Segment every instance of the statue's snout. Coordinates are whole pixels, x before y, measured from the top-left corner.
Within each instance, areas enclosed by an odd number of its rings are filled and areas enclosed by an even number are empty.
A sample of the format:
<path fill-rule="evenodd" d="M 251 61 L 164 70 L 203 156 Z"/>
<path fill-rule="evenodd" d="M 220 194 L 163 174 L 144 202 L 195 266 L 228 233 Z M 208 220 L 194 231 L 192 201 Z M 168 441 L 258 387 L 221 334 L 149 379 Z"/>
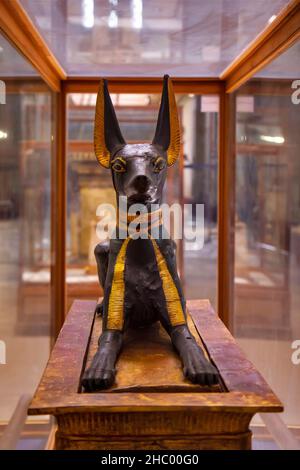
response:
<path fill-rule="evenodd" d="M 133 179 L 132 184 L 133 189 L 139 193 L 139 194 L 143 194 L 147 192 L 150 187 L 151 183 L 150 179 L 145 175 L 138 175 Z"/>

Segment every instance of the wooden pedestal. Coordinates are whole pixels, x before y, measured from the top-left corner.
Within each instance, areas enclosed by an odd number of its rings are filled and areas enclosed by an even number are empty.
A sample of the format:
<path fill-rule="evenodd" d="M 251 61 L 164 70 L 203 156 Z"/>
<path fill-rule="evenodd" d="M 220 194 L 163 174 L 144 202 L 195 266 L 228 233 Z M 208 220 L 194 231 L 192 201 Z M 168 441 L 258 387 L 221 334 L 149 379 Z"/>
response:
<path fill-rule="evenodd" d="M 180 361 L 173 350 L 168 337 L 157 323 L 148 329 L 141 329 L 127 333 L 123 351 L 117 365 L 117 382 L 110 390 L 99 393 L 83 393 L 80 386 L 80 378 L 96 350 L 98 337 L 101 331 L 101 318 L 94 318 L 95 301 L 75 301 L 59 336 L 40 384 L 29 409 L 29 414 L 51 414 L 57 418 L 56 449 L 216 449 L 251 449 L 250 420 L 256 412 L 282 412 L 282 405 L 252 364 L 245 357 L 226 328 L 215 314 L 207 300 L 188 301 L 189 323 L 191 330 L 211 361 L 217 366 L 221 376 L 220 383 L 210 388 L 193 385 L 183 378 Z"/>

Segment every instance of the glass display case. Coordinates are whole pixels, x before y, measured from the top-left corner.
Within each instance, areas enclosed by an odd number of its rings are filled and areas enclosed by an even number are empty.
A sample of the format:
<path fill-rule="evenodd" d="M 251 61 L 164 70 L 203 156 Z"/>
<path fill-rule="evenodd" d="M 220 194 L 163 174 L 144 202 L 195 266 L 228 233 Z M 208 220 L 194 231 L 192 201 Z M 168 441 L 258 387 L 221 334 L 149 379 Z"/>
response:
<path fill-rule="evenodd" d="M 20 95 L 20 116 L 26 116 L 26 122 L 21 122 L 20 133 L 20 156 L 18 181 L 20 193 L 24 196 L 20 199 L 19 216 L 21 220 L 20 259 L 22 270 L 20 279 L 18 328 L 22 324 L 29 332 L 38 330 L 48 336 L 50 327 L 50 276 L 51 254 L 51 182 L 52 122 L 48 119 L 51 115 L 52 99 L 51 93 L 46 89 L 37 93 L 28 93 Z"/>
<path fill-rule="evenodd" d="M 22 394 L 33 393 L 49 355 L 51 334 L 51 266 L 52 262 L 51 247 L 51 199 L 53 151 L 53 94 L 49 87 L 38 77 L 36 72 L 4 38 L 0 36 L 0 56 L 10 57 L 10 61 L 5 65 L 0 59 L 0 78 L 5 85 L 5 98 L 0 105 L 0 292 L 1 300 L 0 323 L 0 339 L 5 342 L 7 353 L 7 364 L 0 367 L 0 422 L 5 422 L 10 418 Z"/>
<path fill-rule="evenodd" d="M 164 201 L 171 203 L 204 205 L 204 247 L 198 242 L 177 241 L 178 267 L 187 299 L 209 298 L 222 321 L 229 327 L 241 346 L 284 403 L 285 413 L 279 427 L 283 435 L 300 428 L 299 401 L 299 366 L 292 363 L 292 341 L 300 339 L 300 164 L 299 79 L 300 75 L 299 2 L 280 0 L 254 0 L 248 4 L 243 0 L 201 2 L 201 7 L 193 0 L 148 1 L 126 1 L 21 0 L 0 3 L 0 91 L 0 342 L 4 340 L 9 360 L 0 370 L 0 427 L 8 422 L 22 393 L 33 393 L 48 357 L 52 338 L 59 332 L 73 299 L 95 299 L 101 295 L 93 251 L 99 240 L 96 235 L 97 208 L 102 202 L 116 204 L 110 173 L 96 162 L 93 147 L 94 114 L 99 76 L 106 77 L 122 131 L 128 142 L 151 142 L 156 124 L 163 75 L 169 72 L 174 84 L 182 134 L 181 157 L 174 167 L 169 168 Z M 187 232 L 193 232 L 195 212 L 186 206 Z M 253 423 L 261 427 L 262 422 L 258 419 Z"/>
<path fill-rule="evenodd" d="M 299 107 L 293 99 L 293 82 L 300 74 L 299 61 L 295 64 L 295 57 L 300 55 L 300 43 L 298 42 L 239 89 L 236 94 L 236 109 L 235 228 L 234 294 L 233 331 L 243 348 L 285 404 L 284 420 L 288 425 L 298 425 L 300 417 L 299 412 L 300 375 L 291 359 L 293 340 L 300 337 L 299 256 L 300 210 L 300 168 L 299 153 L 300 139 L 299 135 L 300 121 Z"/>

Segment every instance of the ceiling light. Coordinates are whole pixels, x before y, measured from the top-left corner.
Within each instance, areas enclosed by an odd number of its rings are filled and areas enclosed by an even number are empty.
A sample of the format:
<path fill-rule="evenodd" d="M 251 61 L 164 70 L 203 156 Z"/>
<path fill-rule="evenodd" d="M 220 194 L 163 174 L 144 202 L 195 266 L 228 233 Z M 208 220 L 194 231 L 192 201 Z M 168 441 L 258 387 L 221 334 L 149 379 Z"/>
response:
<path fill-rule="evenodd" d="M 143 25 L 143 4 L 142 0 L 132 0 L 132 4 L 131 2 L 132 8 L 132 24 L 133 28 L 137 29 L 141 29 Z"/>
<path fill-rule="evenodd" d="M 118 26 L 118 18 L 117 14 L 115 10 L 112 10 L 109 15 L 108 20 L 108 24 L 109 28 L 117 28 Z"/>
<path fill-rule="evenodd" d="M 119 94 L 118 97 L 118 105 L 123 106 L 144 106 L 148 105 L 150 101 L 149 96 L 148 94 Z"/>
<path fill-rule="evenodd" d="M 2 140 L 7 139 L 8 135 L 8 133 L 4 131 L 0 130 L 0 139 Z"/>
<path fill-rule="evenodd" d="M 93 28 L 95 19 L 94 18 L 94 0 L 82 0 L 82 25 L 86 28 Z"/>
<path fill-rule="evenodd" d="M 269 18 L 268 23 L 269 24 L 270 24 L 276 19 L 277 15 L 273 15 Z"/>
<path fill-rule="evenodd" d="M 271 143 L 281 144 L 285 142 L 285 141 L 284 137 L 280 136 L 272 136 L 262 135 L 260 136 L 261 140 Z"/>

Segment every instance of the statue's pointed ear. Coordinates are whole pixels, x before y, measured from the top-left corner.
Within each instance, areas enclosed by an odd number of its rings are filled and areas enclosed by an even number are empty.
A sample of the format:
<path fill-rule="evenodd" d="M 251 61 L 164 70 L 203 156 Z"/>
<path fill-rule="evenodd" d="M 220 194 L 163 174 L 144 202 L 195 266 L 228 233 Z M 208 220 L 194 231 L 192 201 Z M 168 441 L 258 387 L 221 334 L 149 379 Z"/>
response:
<path fill-rule="evenodd" d="M 174 164 L 179 156 L 180 152 L 180 130 L 176 102 L 174 93 L 172 83 L 168 75 L 165 75 L 164 78 L 162 95 L 155 136 L 153 140 L 153 144 L 161 145 L 167 154 L 167 161 L 169 166 Z"/>
<path fill-rule="evenodd" d="M 99 163 L 106 168 L 110 168 L 110 162 L 111 156 L 116 149 L 126 144 L 126 143 L 121 133 L 120 129 L 113 105 L 107 87 L 107 81 L 101 78 L 100 82 L 96 105 L 94 132 L 94 149 L 96 157 Z"/>

